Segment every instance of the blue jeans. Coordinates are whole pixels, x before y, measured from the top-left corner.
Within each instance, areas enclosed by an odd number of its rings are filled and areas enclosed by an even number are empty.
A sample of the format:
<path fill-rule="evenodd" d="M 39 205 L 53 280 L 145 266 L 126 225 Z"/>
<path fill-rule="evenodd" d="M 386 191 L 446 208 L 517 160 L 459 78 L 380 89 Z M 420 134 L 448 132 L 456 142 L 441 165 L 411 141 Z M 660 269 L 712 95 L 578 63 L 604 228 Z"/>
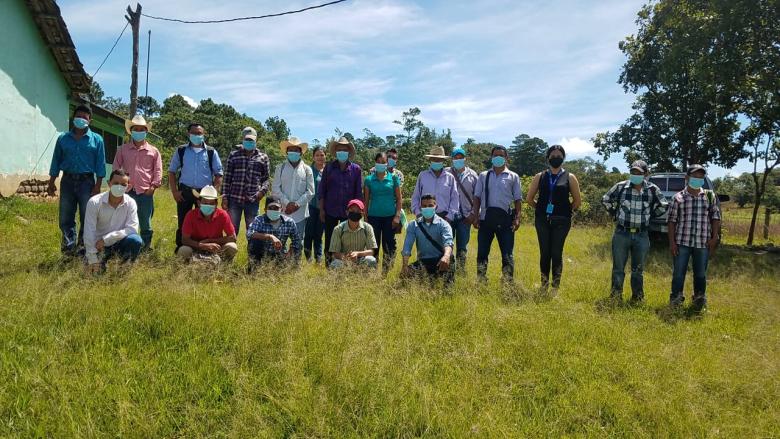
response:
<path fill-rule="evenodd" d="M 318 208 L 310 204 L 309 209 L 309 217 L 307 221 L 304 239 L 304 253 L 307 259 L 310 259 L 313 248 L 314 258 L 318 261 L 322 258 L 323 252 L 323 240 L 324 224 L 320 221 Z"/>
<path fill-rule="evenodd" d="M 245 227 L 248 228 L 251 223 L 259 213 L 259 202 L 239 203 L 233 202 L 229 202 L 228 213 L 237 235 L 239 235 L 239 231 L 242 215 L 245 220 Z"/>
<path fill-rule="evenodd" d="M 62 233 L 61 246 L 62 253 L 72 253 L 76 252 L 78 247 L 83 245 L 83 235 L 84 221 L 87 203 L 91 196 L 91 191 L 95 184 L 94 177 L 75 177 L 68 175 L 63 175 L 60 184 L 59 215 L 59 227 Z M 76 234 L 76 222 L 75 217 L 78 208 L 80 228 Z"/>
<path fill-rule="evenodd" d="M 463 223 L 464 217 L 458 215 L 458 217 L 451 223 L 455 239 L 457 260 L 459 268 L 465 268 L 465 263 L 468 245 L 470 240 L 471 224 Z"/>
<path fill-rule="evenodd" d="M 511 227 L 493 228 L 487 227 L 485 221 L 481 221 L 478 231 L 477 270 L 478 279 L 485 280 L 487 270 L 488 258 L 494 237 L 498 240 L 502 261 L 502 272 L 505 280 L 513 280 L 514 264 L 513 252 L 514 242 L 514 232 Z"/>
<path fill-rule="evenodd" d="M 649 236 L 647 231 L 633 233 L 622 229 L 616 229 L 613 235 L 612 244 L 613 267 L 612 272 L 612 282 L 611 293 L 613 297 L 618 297 L 622 296 L 625 273 L 625 267 L 630 254 L 631 260 L 631 278 L 632 300 L 643 300 L 644 296 L 643 285 L 643 272 L 650 245 Z"/>
<path fill-rule="evenodd" d="M 104 267 L 106 263 L 113 256 L 118 255 L 124 262 L 129 261 L 135 261 L 139 254 L 144 244 L 143 239 L 137 234 L 131 234 L 114 244 L 105 248 L 102 263 Z"/>
<path fill-rule="evenodd" d="M 138 194 L 134 191 L 131 191 L 127 194 L 136 201 L 138 218 L 139 219 L 140 235 L 143 240 L 144 247 L 146 248 L 150 247 L 152 241 L 153 231 L 151 224 L 151 220 L 154 213 L 154 199 L 152 195 Z"/>
<path fill-rule="evenodd" d="M 688 268 L 689 259 L 692 259 L 693 277 L 694 288 L 693 289 L 693 302 L 695 306 L 703 307 L 706 303 L 706 276 L 709 252 L 707 248 L 695 248 L 680 245 L 678 254 L 673 260 L 673 272 L 670 299 L 670 303 L 674 305 L 681 305 L 684 301 L 684 297 L 683 292 L 684 288 L 685 278 Z"/>

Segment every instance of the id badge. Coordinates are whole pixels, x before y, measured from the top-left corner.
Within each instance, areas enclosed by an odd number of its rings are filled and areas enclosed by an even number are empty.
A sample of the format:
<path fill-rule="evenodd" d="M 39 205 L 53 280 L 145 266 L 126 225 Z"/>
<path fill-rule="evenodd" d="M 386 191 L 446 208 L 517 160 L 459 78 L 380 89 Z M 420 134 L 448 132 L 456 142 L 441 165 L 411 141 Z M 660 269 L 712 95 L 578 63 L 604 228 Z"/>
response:
<path fill-rule="evenodd" d="M 548 215 L 552 215 L 554 209 L 554 205 L 552 203 L 548 203 L 546 210 L 546 212 Z"/>

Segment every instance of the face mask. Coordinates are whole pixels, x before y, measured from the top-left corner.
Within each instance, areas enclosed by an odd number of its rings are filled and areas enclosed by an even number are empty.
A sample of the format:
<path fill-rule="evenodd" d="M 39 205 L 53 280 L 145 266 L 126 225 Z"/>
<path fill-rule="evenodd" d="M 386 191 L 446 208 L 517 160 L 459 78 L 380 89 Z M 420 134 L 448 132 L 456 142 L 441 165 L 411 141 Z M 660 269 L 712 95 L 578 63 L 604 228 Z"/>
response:
<path fill-rule="evenodd" d="M 147 135 L 147 132 L 143 131 L 131 131 L 131 136 L 133 140 L 139 142 L 144 141 Z"/>
<path fill-rule="evenodd" d="M 499 156 L 496 156 L 492 157 L 491 162 L 494 167 L 501 167 L 505 165 L 506 161 L 505 157 Z"/>
<path fill-rule="evenodd" d="M 204 140 L 204 136 L 202 135 L 190 134 L 189 137 L 190 143 L 193 145 L 199 145 L 203 144 Z"/>
<path fill-rule="evenodd" d="M 461 169 L 465 168 L 465 159 L 454 159 L 453 162 L 453 167 L 457 170 L 461 170 Z"/>
<path fill-rule="evenodd" d="M 704 178 L 700 178 L 690 177 L 688 183 L 689 186 L 693 189 L 699 189 L 703 187 L 704 183 Z"/>
<path fill-rule="evenodd" d="M 396 164 L 397 163 L 395 159 L 391 158 L 388 158 L 388 161 L 387 166 L 390 168 L 395 168 Z"/>
<path fill-rule="evenodd" d="M 287 157 L 290 162 L 292 163 L 296 163 L 300 161 L 301 157 L 301 153 L 299 152 L 297 152 L 291 151 L 287 153 Z"/>
<path fill-rule="evenodd" d="M 632 185 L 638 185 L 644 182 L 644 176 L 642 175 L 632 175 L 634 174 L 630 175 L 629 179 Z"/>
<path fill-rule="evenodd" d="M 244 140 L 243 143 L 243 148 L 247 150 L 254 150 L 256 147 L 256 142 L 254 141 L 248 140 Z"/>
<path fill-rule="evenodd" d="M 422 206 L 421 211 L 422 216 L 426 219 L 432 219 L 436 212 L 434 207 L 423 207 Z"/>
<path fill-rule="evenodd" d="M 89 121 L 86 119 L 77 117 L 73 119 L 73 124 L 76 128 L 81 129 L 83 129 L 89 126 Z"/>
<path fill-rule="evenodd" d="M 126 186 L 124 186 L 119 184 L 115 184 L 110 187 L 111 194 L 115 197 L 121 197 L 125 194 L 126 190 Z"/>
<path fill-rule="evenodd" d="M 563 158 L 558 157 L 554 157 L 549 159 L 549 163 L 552 168 L 559 168 L 562 164 L 564 160 Z"/>
<path fill-rule="evenodd" d="M 349 157 L 349 152 L 347 151 L 336 151 L 336 157 L 339 162 L 346 162 Z"/>
<path fill-rule="evenodd" d="M 356 222 L 362 219 L 362 217 L 363 217 L 361 212 L 349 212 L 348 215 L 348 219 L 354 222 Z"/>
<path fill-rule="evenodd" d="M 430 167 L 431 170 L 436 171 L 441 171 L 444 167 L 444 163 L 440 162 L 431 162 Z"/>
<path fill-rule="evenodd" d="M 383 173 L 387 171 L 388 164 L 383 164 L 377 163 L 376 162 L 375 167 L 376 172 L 381 173 Z"/>
<path fill-rule="evenodd" d="M 208 216 L 214 213 L 216 207 L 215 205 L 211 205 L 201 204 L 200 207 L 200 211 L 204 214 L 202 215 Z"/>
<path fill-rule="evenodd" d="M 281 211 L 277 210 L 266 210 L 266 215 L 270 220 L 275 222 L 276 221 L 281 217 Z"/>

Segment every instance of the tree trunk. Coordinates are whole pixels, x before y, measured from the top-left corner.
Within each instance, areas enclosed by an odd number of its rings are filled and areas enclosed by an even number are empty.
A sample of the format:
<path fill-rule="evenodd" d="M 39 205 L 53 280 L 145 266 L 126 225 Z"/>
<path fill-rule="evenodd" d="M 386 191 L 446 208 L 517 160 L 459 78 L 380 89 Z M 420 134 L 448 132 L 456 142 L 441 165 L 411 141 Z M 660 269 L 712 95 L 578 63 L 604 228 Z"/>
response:
<path fill-rule="evenodd" d="M 753 172 L 753 177 L 755 185 L 755 196 L 751 222 L 747 241 L 747 245 L 752 245 L 754 239 L 756 223 L 761 201 L 766 189 L 766 183 L 768 179 L 768 174 L 772 169 L 766 169 L 763 175 L 760 186 L 757 173 Z"/>
<path fill-rule="evenodd" d="M 132 31 L 133 41 L 131 79 L 130 93 L 129 114 L 129 118 L 131 118 L 136 114 L 138 102 L 137 98 L 138 86 L 138 71 L 139 49 L 139 39 L 140 21 L 142 8 L 140 4 L 137 3 L 136 11 L 132 11 L 129 5 L 127 11 L 128 16 L 125 17 L 130 23 Z"/>
<path fill-rule="evenodd" d="M 771 218 L 771 210 L 768 206 L 767 208 L 766 206 L 765 211 L 764 225 L 763 232 L 763 237 L 765 240 L 769 239 L 770 220 Z"/>

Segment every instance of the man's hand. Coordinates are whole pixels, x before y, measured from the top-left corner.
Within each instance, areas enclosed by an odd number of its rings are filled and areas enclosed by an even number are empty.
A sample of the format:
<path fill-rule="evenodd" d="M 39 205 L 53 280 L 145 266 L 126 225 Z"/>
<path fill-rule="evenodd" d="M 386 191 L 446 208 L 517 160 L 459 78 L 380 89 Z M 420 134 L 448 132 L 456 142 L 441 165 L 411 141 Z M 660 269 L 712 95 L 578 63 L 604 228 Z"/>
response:
<path fill-rule="evenodd" d="M 102 267 L 100 263 L 92 263 L 87 266 L 86 269 L 87 274 L 91 275 L 95 275 L 100 273 L 102 269 Z"/>
<path fill-rule="evenodd" d="M 144 195 L 149 196 L 153 196 L 155 192 L 156 189 L 153 187 L 151 187 L 144 191 Z"/>
<path fill-rule="evenodd" d="M 270 237 L 270 239 L 275 250 L 281 250 L 282 246 L 282 242 L 275 236 L 273 235 L 269 235 Z"/>
<path fill-rule="evenodd" d="M 91 194 L 92 196 L 96 195 L 100 193 L 101 186 L 99 183 L 95 183 L 95 184 L 92 189 Z"/>
<path fill-rule="evenodd" d="M 517 231 L 520 225 L 520 219 L 519 217 L 515 217 L 512 224 L 512 229 L 513 231 Z"/>
<path fill-rule="evenodd" d="M 98 252 L 99 251 L 103 251 L 105 247 L 105 243 L 103 239 L 99 239 L 96 243 L 95 246 Z"/>
<path fill-rule="evenodd" d="M 673 257 L 677 257 L 679 253 L 679 248 L 676 242 L 670 242 L 670 247 L 671 253 Z"/>
<path fill-rule="evenodd" d="M 411 270 L 408 265 L 404 265 L 401 270 L 400 275 L 402 278 L 406 278 L 411 277 L 412 273 Z"/>
<path fill-rule="evenodd" d="M 174 199 L 177 203 L 182 203 L 184 200 L 182 193 L 178 190 L 175 190 L 171 192 Z"/>
<path fill-rule="evenodd" d="M 707 247 L 710 254 L 711 256 L 715 251 L 718 245 L 718 241 L 717 237 L 713 237 L 707 241 Z"/>
<path fill-rule="evenodd" d="M 442 257 L 439 262 L 437 266 L 439 271 L 441 272 L 445 272 L 449 270 L 450 264 L 450 259 L 447 257 Z"/>
<path fill-rule="evenodd" d="M 229 202 L 227 198 L 228 197 L 223 197 L 221 203 L 221 204 L 223 210 L 228 210 L 229 206 Z"/>
<path fill-rule="evenodd" d="M 300 207 L 297 203 L 291 202 L 286 205 L 285 212 L 288 215 L 290 215 L 297 211 Z"/>
<path fill-rule="evenodd" d="M 479 219 L 476 213 L 477 212 L 472 212 L 472 214 L 468 216 L 469 220 L 469 223 L 473 225 L 475 229 L 479 229 Z"/>
<path fill-rule="evenodd" d="M 217 253 L 221 250 L 221 246 L 219 244 L 215 243 L 206 243 L 204 244 L 200 244 L 200 249 L 207 252 L 212 253 L 212 254 Z"/>
<path fill-rule="evenodd" d="M 325 223 L 326 217 L 324 209 L 320 209 L 319 215 L 320 221 L 321 223 Z"/>
<path fill-rule="evenodd" d="M 47 194 L 50 196 L 55 196 L 57 190 L 54 181 L 50 181 L 47 188 Z"/>
<path fill-rule="evenodd" d="M 353 251 L 348 253 L 347 252 L 346 257 L 347 259 L 354 262 L 355 261 L 359 258 L 359 252 L 355 251 Z"/>

